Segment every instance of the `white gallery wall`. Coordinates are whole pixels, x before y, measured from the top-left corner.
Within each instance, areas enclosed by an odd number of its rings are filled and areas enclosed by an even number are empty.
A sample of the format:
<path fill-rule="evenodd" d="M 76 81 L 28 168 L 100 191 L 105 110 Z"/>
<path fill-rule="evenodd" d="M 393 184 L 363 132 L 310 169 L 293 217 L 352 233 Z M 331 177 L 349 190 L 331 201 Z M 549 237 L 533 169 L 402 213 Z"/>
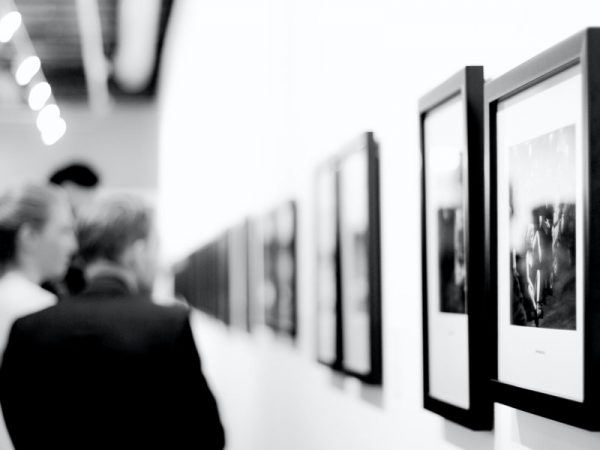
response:
<path fill-rule="evenodd" d="M 399 2 L 390 0 L 235 0 L 215 1 L 177 0 L 168 36 L 161 82 L 159 130 L 159 190 L 160 224 L 166 260 L 174 261 L 247 215 L 259 214 L 289 197 L 299 201 L 299 334 L 295 343 L 260 329 L 249 336 L 199 316 L 197 330 L 206 372 L 217 396 L 227 431 L 230 450 L 379 449 L 591 449 L 600 447 L 600 435 L 497 405 L 494 432 L 473 432 L 422 409 L 422 372 L 420 238 L 420 164 L 417 98 L 466 65 L 484 65 L 486 78 L 493 78 L 587 26 L 593 26 L 600 10 L 596 1 L 442 1 Z M 344 144 L 365 130 L 372 130 L 381 147 L 382 264 L 383 274 L 383 388 L 369 388 L 315 363 L 313 212 L 313 178 L 316 165 L 338 151 Z"/>
<path fill-rule="evenodd" d="M 55 144 L 47 147 L 41 140 L 35 124 L 36 114 L 24 107 L 10 107 L 0 104 L 0 188 L 25 181 L 44 182 L 53 171 L 73 161 L 89 163 L 100 173 L 104 190 L 133 191 L 152 199 L 156 196 L 158 171 L 157 108 L 155 102 L 145 101 L 113 104 L 109 110 L 101 114 L 92 112 L 86 101 L 78 102 L 59 102 L 61 112 L 67 123 L 67 133 Z"/>

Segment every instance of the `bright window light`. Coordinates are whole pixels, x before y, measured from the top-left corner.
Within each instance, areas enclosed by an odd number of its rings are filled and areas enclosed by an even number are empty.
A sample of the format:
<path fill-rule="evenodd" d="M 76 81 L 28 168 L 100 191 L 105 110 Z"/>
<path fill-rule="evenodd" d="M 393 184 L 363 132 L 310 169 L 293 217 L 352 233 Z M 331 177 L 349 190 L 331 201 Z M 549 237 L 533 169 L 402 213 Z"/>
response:
<path fill-rule="evenodd" d="M 56 120 L 52 121 L 51 126 L 47 127 L 41 134 L 41 137 L 44 144 L 49 146 L 55 143 L 65 134 L 66 130 L 66 122 L 60 116 Z"/>
<path fill-rule="evenodd" d="M 0 20 L 0 42 L 3 43 L 10 41 L 14 34 L 20 26 L 22 22 L 21 14 L 15 11 L 11 11 L 5 15 Z"/>
<path fill-rule="evenodd" d="M 22 86 L 28 84 L 39 70 L 41 66 L 40 59 L 36 56 L 29 56 L 22 61 L 17 70 L 15 76 L 17 83 Z"/>
<path fill-rule="evenodd" d="M 46 82 L 40 82 L 33 86 L 30 91 L 28 101 L 30 108 L 36 111 L 40 110 L 46 102 L 50 97 L 51 93 L 51 89 L 50 85 Z"/>

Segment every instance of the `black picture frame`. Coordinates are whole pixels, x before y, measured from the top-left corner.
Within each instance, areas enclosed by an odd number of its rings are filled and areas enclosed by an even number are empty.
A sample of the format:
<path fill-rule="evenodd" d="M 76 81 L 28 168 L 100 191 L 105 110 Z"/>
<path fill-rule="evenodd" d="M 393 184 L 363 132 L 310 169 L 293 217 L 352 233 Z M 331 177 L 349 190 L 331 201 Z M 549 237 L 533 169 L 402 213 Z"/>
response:
<path fill-rule="evenodd" d="M 338 203 L 337 211 L 339 227 L 339 268 L 341 305 L 341 337 L 343 350 L 341 356 L 341 370 L 347 374 L 357 378 L 367 384 L 380 385 L 382 381 L 382 355 L 381 298 L 380 215 L 379 176 L 379 148 L 372 132 L 365 132 L 354 139 L 343 148 L 337 159 L 337 181 Z M 344 280 L 344 270 L 351 270 L 358 265 L 360 270 L 350 274 L 346 279 L 355 281 L 356 276 L 362 276 L 368 285 L 367 295 L 364 296 L 365 307 L 368 315 L 367 324 L 367 342 L 362 344 L 368 350 L 367 365 L 363 370 L 357 369 L 349 355 L 359 349 L 347 343 L 347 336 L 354 335 L 354 330 L 350 322 L 351 314 L 363 308 L 352 297 L 355 293 L 355 287 L 350 288 Z M 347 187 L 355 188 L 353 183 L 344 183 L 344 177 L 353 159 L 364 157 L 360 175 L 366 182 L 364 186 L 366 203 L 364 211 L 360 211 L 367 223 L 366 228 L 357 234 L 344 211 L 344 205 L 357 202 Z M 352 249 L 344 239 L 345 235 L 352 236 L 353 241 L 363 240 L 364 255 L 352 254 Z M 348 308 L 350 304 L 357 308 Z"/>
<path fill-rule="evenodd" d="M 279 329 L 279 319 L 277 289 L 278 284 L 276 263 L 278 251 L 276 236 L 276 218 L 274 210 L 269 212 L 262 216 L 261 225 L 262 259 L 262 298 L 264 310 L 264 321 L 267 326 L 276 331 Z"/>
<path fill-rule="evenodd" d="M 486 343 L 486 313 L 484 299 L 484 172 L 483 143 L 483 66 L 467 66 L 420 98 L 419 104 L 422 169 L 421 173 L 422 265 L 423 395 L 424 408 L 473 430 L 491 430 L 493 426 L 493 406 L 488 387 L 491 359 Z M 462 302 L 454 310 L 444 306 L 444 298 L 450 295 L 449 290 L 441 290 L 439 294 L 440 304 L 439 315 L 432 316 L 431 303 L 436 298 L 430 290 L 430 278 L 437 276 L 430 272 L 432 261 L 428 261 L 428 256 L 434 252 L 440 255 L 438 264 L 443 265 L 442 244 L 436 249 L 427 247 L 432 245 L 431 227 L 437 222 L 440 233 L 442 224 L 428 214 L 428 202 L 427 184 L 436 182 L 433 168 L 428 166 L 428 152 L 432 151 L 428 145 L 425 129 L 427 118 L 455 101 L 453 110 L 464 125 L 463 154 L 461 166 L 457 163 L 454 171 L 460 179 L 457 183 L 460 195 L 463 213 L 460 208 L 452 210 L 464 216 L 463 239 L 460 243 L 465 252 L 462 267 L 466 275 L 461 282 Z M 439 369 L 440 364 L 430 365 L 430 357 L 440 357 L 440 350 L 434 353 L 431 346 L 440 339 L 451 342 L 458 333 L 466 342 L 466 365 L 459 373 L 469 376 L 463 378 L 463 390 L 468 393 L 468 403 L 447 400 L 454 395 L 432 395 L 431 376 L 445 376 Z M 430 324 L 430 317 L 438 317 L 440 321 L 449 320 L 453 313 L 464 314 L 466 320 L 456 323 L 443 330 Z M 439 286 L 443 285 L 442 265 L 438 273 Z M 449 334 L 447 338 L 431 335 L 443 332 Z M 456 253 L 456 237 L 451 253 Z M 434 374 L 434 367 L 438 367 L 439 374 Z M 428 220 L 433 221 L 428 231 Z M 448 124 L 451 128 L 456 129 L 455 124 Z M 455 326 L 461 329 L 457 334 Z"/>
<path fill-rule="evenodd" d="M 249 222 L 245 220 L 227 229 L 227 239 L 228 286 L 229 315 L 231 327 L 250 332 L 250 298 L 251 292 L 250 287 L 251 283 L 250 279 L 249 260 Z"/>
<path fill-rule="evenodd" d="M 600 431 L 600 417 L 598 413 L 599 389 L 597 379 L 600 374 L 600 301 L 600 279 L 597 275 L 600 265 L 600 138 L 600 28 L 588 28 L 561 42 L 485 85 L 486 143 L 486 157 L 489 162 L 489 174 L 487 178 L 486 197 L 487 220 L 486 225 L 486 252 L 488 256 L 487 297 L 491 304 L 490 313 L 493 335 L 492 347 L 497 353 L 493 366 L 491 386 L 494 400 L 512 407 L 575 426 L 590 430 Z M 582 189 L 582 201 L 576 203 L 582 210 L 582 221 L 579 225 L 582 254 L 579 261 L 583 262 L 578 273 L 582 274 L 581 291 L 583 296 L 582 319 L 582 402 L 564 396 L 523 387 L 500 379 L 500 350 L 504 338 L 497 336 L 502 327 L 500 323 L 500 295 L 497 289 L 505 289 L 498 273 L 504 265 L 498 263 L 503 254 L 498 240 L 502 235 L 499 230 L 498 222 L 501 215 L 499 207 L 500 184 L 505 178 L 500 176 L 498 162 L 502 156 L 498 140 L 500 136 L 498 117 L 502 103 L 543 83 L 552 81 L 570 70 L 579 70 L 581 82 L 581 97 L 576 99 L 581 105 L 581 136 L 580 142 L 582 157 L 582 177 L 574 180 Z M 562 108 L 563 104 L 556 104 L 556 108 Z M 512 200 L 508 199 L 512 213 Z"/>
<path fill-rule="evenodd" d="M 315 216 L 314 224 L 315 236 L 315 294 L 316 302 L 315 321 L 317 325 L 316 332 L 316 349 L 317 361 L 336 370 L 342 370 L 342 362 L 343 358 L 341 300 L 340 247 L 338 203 L 339 190 L 337 162 L 332 158 L 317 168 L 314 178 L 314 194 Z"/>
<path fill-rule="evenodd" d="M 174 267 L 174 295 L 186 301 L 189 305 L 218 320 L 228 325 L 230 324 L 230 288 L 228 232 L 223 232 L 194 251 Z"/>
<path fill-rule="evenodd" d="M 297 335 L 297 208 L 295 200 L 290 200 L 282 203 L 264 216 L 262 222 L 263 276 L 263 299 L 265 307 L 265 324 L 277 332 L 286 334 L 293 338 Z"/>
<path fill-rule="evenodd" d="M 290 200 L 281 204 L 276 210 L 276 237 L 278 251 L 276 265 L 277 269 L 276 276 L 277 280 L 278 330 L 292 337 L 297 336 L 298 268 L 297 248 L 298 240 L 298 207 L 296 201 Z"/>

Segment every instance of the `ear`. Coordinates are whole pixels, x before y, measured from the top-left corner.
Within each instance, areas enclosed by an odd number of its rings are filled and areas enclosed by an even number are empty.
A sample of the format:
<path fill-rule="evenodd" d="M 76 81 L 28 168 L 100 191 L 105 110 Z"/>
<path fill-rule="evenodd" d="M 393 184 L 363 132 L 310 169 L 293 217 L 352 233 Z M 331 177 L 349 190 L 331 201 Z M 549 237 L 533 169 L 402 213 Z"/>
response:
<path fill-rule="evenodd" d="M 30 253 L 32 249 L 37 246 L 37 237 L 39 236 L 39 232 L 34 229 L 31 225 L 26 223 L 21 226 L 18 231 L 16 237 L 17 251 L 21 250 L 26 253 Z"/>
<path fill-rule="evenodd" d="M 145 258 L 146 246 L 146 241 L 142 239 L 138 239 L 131 244 L 124 252 L 122 256 L 122 262 L 124 266 L 130 269 L 137 271 L 140 266 L 142 265 Z"/>

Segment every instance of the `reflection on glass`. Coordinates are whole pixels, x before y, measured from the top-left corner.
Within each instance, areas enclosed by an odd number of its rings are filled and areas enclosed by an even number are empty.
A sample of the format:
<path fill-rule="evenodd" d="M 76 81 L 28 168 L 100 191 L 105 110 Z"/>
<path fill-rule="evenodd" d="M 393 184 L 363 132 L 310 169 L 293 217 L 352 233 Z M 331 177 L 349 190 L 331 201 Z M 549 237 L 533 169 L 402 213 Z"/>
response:
<path fill-rule="evenodd" d="M 317 245 L 317 312 L 318 356 L 321 361 L 332 363 L 336 360 L 336 320 L 337 298 L 336 275 L 336 185 L 335 172 L 332 167 L 330 170 L 321 170 L 318 175 L 316 189 L 317 215 L 316 219 L 317 223 L 316 237 Z"/>
<path fill-rule="evenodd" d="M 296 281 L 295 248 L 296 222 L 294 203 L 290 202 L 281 206 L 276 213 L 276 225 L 277 239 L 276 268 L 275 272 L 277 283 L 277 294 L 279 329 L 293 334 L 295 331 L 295 285 Z"/>
<path fill-rule="evenodd" d="M 466 313 L 466 290 L 464 194 L 465 190 L 463 176 L 465 169 L 464 163 L 465 153 L 464 123 L 458 96 L 427 117 L 425 122 L 426 162 L 426 181 L 428 235 L 426 236 L 428 251 L 437 262 L 435 269 L 428 274 L 430 287 L 428 292 L 434 297 L 439 296 L 439 311 L 447 313 Z"/>
<path fill-rule="evenodd" d="M 344 367 L 359 373 L 367 373 L 370 369 L 370 324 L 369 305 L 370 297 L 369 274 L 369 251 L 368 242 L 369 220 L 368 185 L 368 156 L 366 151 L 354 152 L 342 162 L 340 168 L 340 225 L 342 274 L 343 324 Z"/>
<path fill-rule="evenodd" d="M 571 124 L 513 146 L 509 148 L 509 199 L 511 258 L 511 324 L 516 325 L 575 330 L 576 326 L 575 301 L 575 188 L 575 125 Z"/>
<path fill-rule="evenodd" d="M 263 297 L 265 312 L 265 320 L 268 325 L 277 328 L 277 295 L 278 297 L 276 278 L 276 261 L 277 245 L 275 233 L 276 233 L 273 214 L 268 214 L 262 222 L 263 254 L 264 273 L 263 274 Z"/>

